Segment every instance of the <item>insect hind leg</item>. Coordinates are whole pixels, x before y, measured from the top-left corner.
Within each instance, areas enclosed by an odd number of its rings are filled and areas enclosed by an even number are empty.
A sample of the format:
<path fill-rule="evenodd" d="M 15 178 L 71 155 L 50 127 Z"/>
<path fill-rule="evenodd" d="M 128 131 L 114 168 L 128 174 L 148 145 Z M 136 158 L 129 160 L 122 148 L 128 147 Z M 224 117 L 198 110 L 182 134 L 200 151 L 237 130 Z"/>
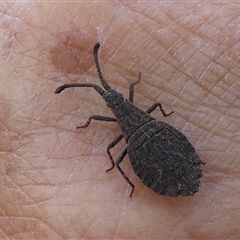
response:
<path fill-rule="evenodd" d="M 117 168 L 121 174 L 125 179 L 129 185 L 130 185 L 132 189 L 130 195 L 131 198 L 134 191 L 135 187 L 135 186 L 131 181 L 126 175 L 120 166 L 120 164 L 123 160 L 127 153 L 127 147 L 122 153 L 118 159 L 115 164 Z"/>
<path fill-rule="evenodd" d="M 137 80 L 130 85 L 129 90 L 129 101 L 133 103 L 134 97 L 134 86 L 140 82 L 141 76 L 141 72 L 139 72 L 139 75 Z"/>
<path fill-rule="evenodd" d="M 163 108 L 161 104 L 162 103 L 156 102 L 158 103 L 154 103 L 146 112 L 149 114 L 154 111 L 158 106 L 159 108 L 162 113 L 164 117 L 166 117 L 172 114 L 173 112 L 172 110 L 170 113 L 166 113 Z"/>
<path fill-rule="evenodd" d="M 119 143 L 119 142 L 123 137 L 122 133 L 121 135 L 120 135 L 109 144 L 107 148 L 107 152 L 112 165 L 113 166 L 106 170 L 106 172 L 107 172 L 111 170 L 115 167 L 115 164 L 111 153 L 110 150 L 111 149 Z"/>

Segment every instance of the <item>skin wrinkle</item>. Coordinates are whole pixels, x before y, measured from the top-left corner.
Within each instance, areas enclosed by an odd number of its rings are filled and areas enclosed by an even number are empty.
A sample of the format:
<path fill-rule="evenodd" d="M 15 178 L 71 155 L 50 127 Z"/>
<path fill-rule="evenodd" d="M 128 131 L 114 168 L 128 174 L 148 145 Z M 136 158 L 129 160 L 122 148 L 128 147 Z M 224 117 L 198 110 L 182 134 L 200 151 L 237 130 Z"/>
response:
<path fill-rule="evenodd" d="M 116 63 L 117 62 L 111 59 L 115 59 L 115 58 L 118 58 L 118 51 L 119 51 L 119 49 L 121 49 L 120 46 L 117 46 L 118 47 L 112 50 L 112 54 L 107 59 L 106 58 L 100 60 L 100 64 L 101 64 L 103 71 L 103 74 L 107 76 L 107 72 L 106 71 L 107 70 L 107 67 L 105 67 L 105 71 L 104 71 L 104 67 L 106 63 L 106 65 L 111 64 L 112 66 L 115 66 L 118 69 L 121 68 L 121 69 L 124 69 L 124 71 L 126 71 L 126 72 L 130 70 L 128 68 L 126 68 L 121 65 L 120 65 Z M 124 39 L 122 40 L 120 45 L 123 44 L 124 41 L 125 41 L 126 37 L 128 37 L 125 34 Z M 114 86 L 114 83 L 111 83 L 111 79 L 109 79 L 109 83 L 112 87 Z M 113 88 L 116 89 L 118 91 L 118 89 L 117 88 Z M 100 53 L 100 57 L 101 57 L 101 53 Z M 93 66 L 93 68 L 96 68 Z M 105 74 L 104 74 L 104 72 L 106 72 Z M 103 50 L 104 51 L 104 49 Z M 99 81 L 99 80 L 98 80 Z M 112 86 L 113 85 L 113 86 Z M 117 85 L 118 86 L 118 85 Z"/>
<path fill-rule="evenodd" d="M 205 87 L 206 95 L 205 96 L 207 96 L 209 94 L 213 94 L 214 96 L 217 97 L 217 96 L 215 93 L 214 95 L 213 92 L 208 91 Z M 224 102 L 227 104 L 229 104 L 229 102 Z M 223 101 L 223 99 L 222 99 L 218 101 Z M 223 113 L 225 112 L 221 112 L 219 113 Z M 206 97 L 202 98 L 204 99 Z M 188 120 L 186 119 L 185 119 L 186 121 Z M 218 121 L 218 119 L 215 120 Z M 223 108 L 219 109 L 220 110 Z M 200 85 L 199 86 L 200 88 Z M 180 96 L 181 96 L 181 95 L 180 94 Z M 183 99 L 182 98 L 182 100 L 183 100 Z M 186 103 L 187 103 L 187 102 L 186 101 Z"/>
<path fill-rule="evenodd" d="M 219 31 L 223 31 L 225 29 L 220 30 L 219 28 Z M 199 28 L 204 24 L 202 23 L 203 24 L 198 27 Z M 198 29 L 196 29 L 195 32 L 196 33 Z M 209 18 L 207 20 L 211 17 L 209 15 Z M 208 43 L 209 42 L 206 43 L 207 45 Z M 214 59 L 209 59 L 212 60 Z M 207 40 L 209 41 L 209 39 Z M 210 21 L 210 23 L 211 23 L 211 22 Z M 206 56 L 206 55 L 205 54 L 205 56 Z M 208 56 L 207 55 L 207 57 L 208 57 Z"/>
<path fill-rule="evenodd" d="M 151 31 L 147 31 L 147 28 L 144 28 L 141 26 L 140 21 L 137 22 L 135 17 L 134 20 L 134 21 L 138 23 L 139 26 L 142 27 L 142 29 L 146 32 L 144 33 L 150 34 L 148 35 L 152 37 L 153 40 L 157 41 L 157 38 L 154 38 L 153 35 L 151 35 Z M 135 10 L 135 12 L 139 14 L 139 15 L 144 17 L 150 20 L 151 21 L 152 21 L 158 25 L 162 25 L 160 23 L 155 21 L 151 18 L 150 18 L 146 15 L 144 15 L 144 14 L 140 12 Z M 165 51 L 168 52 L 169 52 L 170 48 L 165 47 L 161 41 L 161 46 L 164 47 Z"/>

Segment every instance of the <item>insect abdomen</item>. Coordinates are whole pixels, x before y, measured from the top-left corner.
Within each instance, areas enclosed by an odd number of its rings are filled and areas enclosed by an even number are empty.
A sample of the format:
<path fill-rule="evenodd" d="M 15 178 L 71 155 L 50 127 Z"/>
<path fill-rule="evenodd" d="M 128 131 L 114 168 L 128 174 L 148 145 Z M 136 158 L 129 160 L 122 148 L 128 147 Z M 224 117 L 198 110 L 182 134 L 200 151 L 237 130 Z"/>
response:
<path fill-rule="evenodd" d="M 173 196 L 184 195 L 184 196 L 191 195 L 198 191 L 200 184 L 199 178 L 202 176 L 202 171 L 200 167 L 201 162 L 195 151 L 195 150 L 191 144 L 183 134 L 171 126 L 163 122 L 151 120 L 136 131 L 134 133 L 129 139 L 128 144 L 128 154 L 132 165 L 135 172 L 143 182 L 147 186 L 157 193 L 163 195 Z"/>

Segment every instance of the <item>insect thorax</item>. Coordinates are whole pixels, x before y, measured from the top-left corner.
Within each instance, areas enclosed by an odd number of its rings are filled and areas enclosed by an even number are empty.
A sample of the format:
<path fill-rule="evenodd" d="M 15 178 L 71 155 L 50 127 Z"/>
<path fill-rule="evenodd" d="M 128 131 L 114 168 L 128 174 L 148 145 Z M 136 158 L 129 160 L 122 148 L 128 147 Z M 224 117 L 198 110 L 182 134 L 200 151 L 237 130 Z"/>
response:
<path fill-rule="evenodd" d="M 123 136 L 124 134 L 125 139 L 128 139 L 132 134 L 134 132 L 141 126 L 152 119 L 153 119 L 149 114 L 140 109 L 134 105 L 129 101 L 126 99 L 123 100 L 125 101 L 119 102 L 119 104 L 112 109 L 112 111 L 122 131 Z"/>

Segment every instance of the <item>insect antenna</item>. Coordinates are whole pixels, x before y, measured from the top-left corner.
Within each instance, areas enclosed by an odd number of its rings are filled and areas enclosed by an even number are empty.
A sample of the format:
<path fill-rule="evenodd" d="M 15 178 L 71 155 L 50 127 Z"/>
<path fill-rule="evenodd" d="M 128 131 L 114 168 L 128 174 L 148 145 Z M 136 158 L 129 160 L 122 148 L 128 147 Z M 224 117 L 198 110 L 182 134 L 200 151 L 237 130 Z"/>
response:
<path fill-rule="evenodd" d="M 103 77 L 101 69 L 99 64 L 98 55 L 98 50 L 100 46 L 100 43 L 99 42 L 95 44 L 93 51 L 95 64 L 99 77 L 100 80 L 102 85 L 105 90 L 110 90 L 111 88 Z"/>
<path fill-rule="evenodd" d="M 60 93 L 64 90 L 68 88 L 82 87 L 86 87 L 93 88 L 102 96 L 103 96 L 105 92 L 104 90 L 110 90 L 111 88 L 107 83 L 105 79 L 103 78 L 99 63 L 98 58 L 98 50 L 100 46 L 100 43 L 96 43 L 93 50 L 94 58 L 95 63 L 98 74 L 102 85 L 104 89 L 102 89 L 103 88 L 95 84 L 87 83 L 79 83 L 65 84 L 60 86 L 55 90 L 55 94 L 59 94 Z"/>

